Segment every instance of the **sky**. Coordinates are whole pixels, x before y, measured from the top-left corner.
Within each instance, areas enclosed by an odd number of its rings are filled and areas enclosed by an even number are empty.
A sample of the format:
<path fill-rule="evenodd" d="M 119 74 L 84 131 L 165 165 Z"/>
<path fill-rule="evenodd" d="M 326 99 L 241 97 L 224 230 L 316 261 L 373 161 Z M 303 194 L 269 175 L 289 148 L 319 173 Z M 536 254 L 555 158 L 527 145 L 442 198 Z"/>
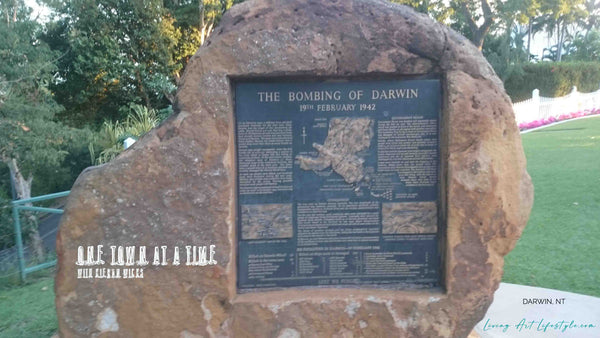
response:
<path fill-rule="evenodd" d="M 539 32 L 532 37 L 531 46 L 531 54 L 537 55 L 540 62 L 543 53 L 543 49 L 550 45 L 556 44 L 555 38 L 549 37 L 547 33 L 542 31 L 543 32 Z M 527 43 L 525 39 L 525 44 Z"/>
<path fill-rule="evenodd" d="M 36 18 L 39 14 L 39 21 L 42 22 L 46 22 L 49 18 L 49 13 L 50 13 L 49 9 L 45 6 L 41 6 L 37 4 L 36 0 L 24 0 L 25 4 L 29 7 L 33 9 L 32 15 L 32 19 Z"/>

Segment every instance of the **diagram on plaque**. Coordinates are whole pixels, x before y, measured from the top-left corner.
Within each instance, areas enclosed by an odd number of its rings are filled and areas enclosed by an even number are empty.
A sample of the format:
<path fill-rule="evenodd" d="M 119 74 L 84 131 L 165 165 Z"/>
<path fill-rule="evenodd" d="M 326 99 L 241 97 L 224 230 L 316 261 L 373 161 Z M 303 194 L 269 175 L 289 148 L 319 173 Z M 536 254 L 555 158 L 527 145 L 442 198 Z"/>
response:
<path fill-rule="evenodd" d="M 299 161 L 301 169 L 308 170 L 320 171 L 330 167 L 337 173 L 342 176 L 347 183 L 351 184 L 359 182 L 365 178 L 365 170 L 363 166 L 365 160 L 357 154 L 369 148 L 373 137 L 373 121 L 369 118 L 332 118 L 329 122 L 329 130 L 324 144 L 313 143 L 313 147 L 317 150 L 319 154 L 317 158 L 299 155 L 295 158 Z"/>

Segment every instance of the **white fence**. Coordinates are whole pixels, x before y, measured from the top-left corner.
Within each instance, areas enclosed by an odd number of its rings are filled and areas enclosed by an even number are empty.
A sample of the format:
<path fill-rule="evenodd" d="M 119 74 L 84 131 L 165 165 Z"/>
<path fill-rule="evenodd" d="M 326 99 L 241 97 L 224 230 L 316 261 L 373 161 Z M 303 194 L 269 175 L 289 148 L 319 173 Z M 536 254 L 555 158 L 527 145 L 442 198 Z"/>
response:
<path fill-rule="evenodd" d="M 547 119 L 551 117 L 557 118 L 561 115 L 587 110 L 595 108 L 600 108 L 600 89 L 594 92 L 588 93 L 579 93 L 574 85 L 571 93 L 563 97 L 551 98 L 543 97 L 539 96 L 539 90 L 535 89 L 532 93 L 532 98 L 524 101 L 513 104 L 517 124 L 525 123 L 540 120 Z"/>

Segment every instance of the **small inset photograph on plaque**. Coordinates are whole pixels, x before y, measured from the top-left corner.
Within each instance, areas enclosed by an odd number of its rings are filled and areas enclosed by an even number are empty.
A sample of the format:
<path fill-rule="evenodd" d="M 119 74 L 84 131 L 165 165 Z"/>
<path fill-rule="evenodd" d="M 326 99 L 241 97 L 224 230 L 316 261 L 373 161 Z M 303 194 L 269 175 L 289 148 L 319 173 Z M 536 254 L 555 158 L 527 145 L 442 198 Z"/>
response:
<path fill-rule="evenodd" d="M 416 234 L 437 233 L 437 207 L 436 202 L 429 201 L 429 202 L 382 203 L 382 230 L 383 234 Z"/>
<path fill-rule="evenodd" d="M 292 215 L 292 204 L 247 204 L 241 206 L 241 211 L 242 239 L 260 239 L 283 238 L 290 238 L 293 236 Z"/>

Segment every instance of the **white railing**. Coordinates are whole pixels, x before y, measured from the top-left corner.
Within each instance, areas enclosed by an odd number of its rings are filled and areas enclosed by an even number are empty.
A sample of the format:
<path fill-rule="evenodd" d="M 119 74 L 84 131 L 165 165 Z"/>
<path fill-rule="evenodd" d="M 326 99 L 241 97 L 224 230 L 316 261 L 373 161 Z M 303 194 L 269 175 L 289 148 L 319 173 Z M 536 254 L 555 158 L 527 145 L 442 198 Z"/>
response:
<path fill-rule="evenodd" d="M 572 92 L 565 96 L 553 98 L 543 97 L 539 96 L 539 90 L 535 89 L 532 93 L 532 98 L 524 101 L 513 104 L 517 124 L 527 123 L 533 121 L 546 120 L 552 118 L 557 119 L 562 115 L 600 108 L 600 89 L 594 92 L 588 93 L 579 93 L 574 85 Z"/>

